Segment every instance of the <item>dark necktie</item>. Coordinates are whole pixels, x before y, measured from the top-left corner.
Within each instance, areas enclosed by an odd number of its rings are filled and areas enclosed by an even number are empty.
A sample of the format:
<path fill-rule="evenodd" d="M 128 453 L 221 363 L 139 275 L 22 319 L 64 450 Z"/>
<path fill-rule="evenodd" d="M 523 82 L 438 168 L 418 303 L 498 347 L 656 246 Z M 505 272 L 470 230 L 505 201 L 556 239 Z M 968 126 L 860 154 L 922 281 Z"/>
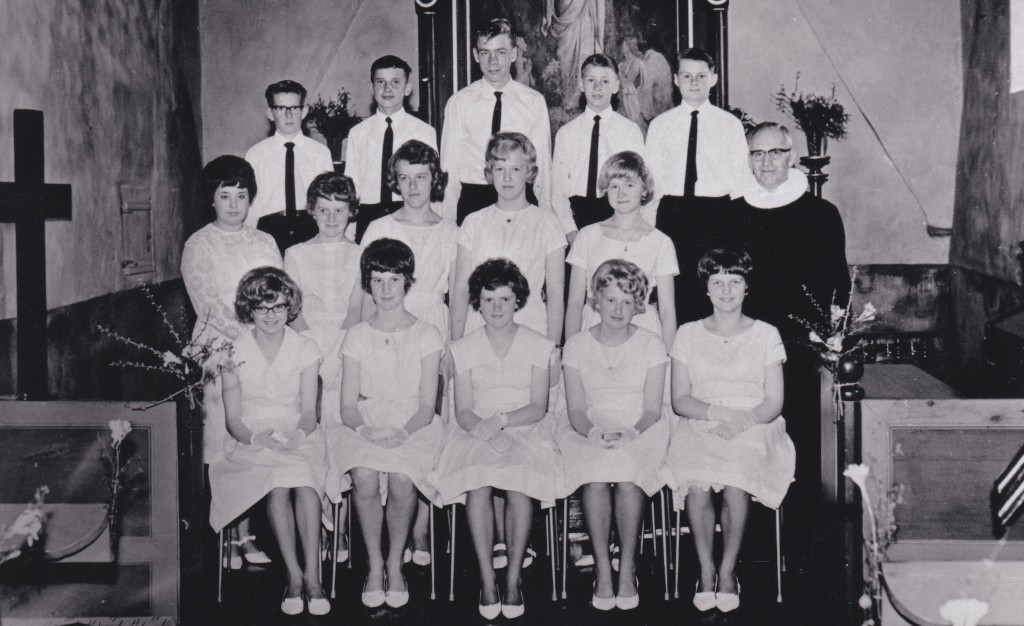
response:
<path fill-rule="evenodd" d="M 387 127 L 384 134 L 381 167 L 380 198 L 380 203 L 383 204 L 391 201 L 392 197 L 392 192 L 387 183 L 389 168 L 389 162 L 393 152 L 393 145 L 394 137 L 391 117 L 386 117 Z"/>
<path fill-rule="evenodd" d="M 295 175 L 295 159 L 294 148 L 295 144 L 292 142 L 285 142 L 286 151 L 285 172 L 285 188 L 286 214 L 291 217 L 296 216 Z"/>
<path fill-rule="evenodd" d="M 496 100 L 493 111 L 491 125 L 491 136 L 499 132 L 501 128 L 502 106 L 502 92 L 496 90 L 495 94 Z"/>
<path fill-rule="evenodd" d="M 594 119 L 593 129 L 591 134 L 589 160 L 587 184 L 587 189 L 586 194 L 588 199 L 595 199 L 597 196 L 596 192 L 598 173 L 598 154 L 600 131 L 600 116 L 595 114 Z"/>
<path fill-rule="evenodd" d="M 695 187 L 697 180 L 697 166 L 696 162 L 697 154 L 698 110 L 691 112 L 691 120 L 688 140 L 687 153 L 687 157 L 684 182 L 684 197 L 693 197 L 695 194 Z"/>

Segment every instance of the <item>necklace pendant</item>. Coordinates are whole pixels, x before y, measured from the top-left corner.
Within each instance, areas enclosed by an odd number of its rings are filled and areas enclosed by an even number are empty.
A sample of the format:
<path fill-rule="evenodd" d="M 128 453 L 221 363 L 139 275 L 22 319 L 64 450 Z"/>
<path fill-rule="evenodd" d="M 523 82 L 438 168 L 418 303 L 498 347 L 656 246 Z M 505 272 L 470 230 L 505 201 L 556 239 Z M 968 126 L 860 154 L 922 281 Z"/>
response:
<path fill-rule="evenodd" d="M 510 224 L 511 222 L 512 224 L 512 218 L 508 218 L 507 217 L 506 222 Z"/>
<path fill-rule="evenodd" d="M 390 345 L 391 339 L 388 337 L 387 336 L 384 340 L 385 345 Z"/>

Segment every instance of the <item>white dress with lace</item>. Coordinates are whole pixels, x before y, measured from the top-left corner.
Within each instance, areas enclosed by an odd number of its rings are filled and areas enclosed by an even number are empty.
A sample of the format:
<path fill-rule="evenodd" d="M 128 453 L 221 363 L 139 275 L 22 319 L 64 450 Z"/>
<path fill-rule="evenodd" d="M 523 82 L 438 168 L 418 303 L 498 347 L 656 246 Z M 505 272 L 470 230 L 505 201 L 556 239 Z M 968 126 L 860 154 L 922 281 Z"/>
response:
<path fill-rule="evenodd" d="M 321 421 L 340 424 L 340 399 L 341 361 L 339 352 L 344 333 L 341 326 L 345 321 L 354 287 L 360 279 L 360 258 L 362 250 L 359 245 L 347 240 L 335 243 L 299 243 L 288 248 L 285 253 L 284 269 L 301 288 L 303 297 L 302 316 L 311 329 L 307 332 L 325 356 L 319 370 L 323 385 L 321 404 Z"/>
<path fill-rule="evenodd" d="M 235 316 L 234 303 L 237 287 L 244 274 L 257 267 L 264 266 L 282 267 L 282 259 L 276 244 L 270 235 L 245 226 L 238 232 L 226 232 L 211 223 L 200 229 L 186 241 L 182 255 L 181 272 L 187 292 L 197 316 L 193 337 L 197 342 L 235 340 L 252 325 L 240 323 Z M 208 463 L 221 448 L 225 432 L 224 416 L 219 379 L 204 387 L 204 462 Z"/>
<path fill-rule="evenodd" d="M 717 422 L 682 418 L 672 436 L 664 472 L 665 481 L 674 491 L 673 501 L 677 509 L 684 508 L 686 492 L 692 486 L 719 491 L 726 485 L 741 489 L 770 508 L 778 508 L 785 496 L 795 471 L 795 449 L 786 432 L 785 421 L 781 416 L 768 423 L 752 426 L 729 441 L 711 433 Z M 707 330 L 702 319 L 682 325 L 675 338 L 671 357 L 688 367 L 692 397 L 708 403 L 743 409 L 753 408 L 764 400 L 764 380 L 766 366 L 785 361 L 786 355 L 780 335 L 774 326 L 758 320 L 746 332 L 724 338 Z"/>

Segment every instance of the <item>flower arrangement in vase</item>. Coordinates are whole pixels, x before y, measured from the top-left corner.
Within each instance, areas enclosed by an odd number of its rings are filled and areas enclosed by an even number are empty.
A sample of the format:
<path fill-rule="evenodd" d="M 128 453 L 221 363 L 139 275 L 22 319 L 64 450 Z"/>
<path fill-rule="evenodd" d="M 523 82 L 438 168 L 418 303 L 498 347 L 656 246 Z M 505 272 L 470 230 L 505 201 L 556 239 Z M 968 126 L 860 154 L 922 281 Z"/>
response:
<path fill-rule="evenodd" d="M 351 95 L 342 87 L 335 97 L 325 102 L 322 96 L 318 96 L 317 100 L 308 106 L 308 112 L 305 120 L 307 124 L 315 129 L 325 139 L 335 161 L 341 161 L 342 145 L 352 127 L 359 123 L 363 119 L 354 114 L 350 108 Z"/>
<path fill-rule="evenodd" d="M 801 73 L 797 72 L 793 89 L 788 91 L 783 83 L 773 97 L 778 109 L 793 119 L 799 129 L 803 131 L 806 137 L 809 157 L 824 157 L 827 152 L 827 140 L 830 138 L 839 140 L 847 135 L 846 128 L 850 118 L 844 107 L 836 98 L 834 83 L 830 95 L 826 97 L 797 90 Z"/>

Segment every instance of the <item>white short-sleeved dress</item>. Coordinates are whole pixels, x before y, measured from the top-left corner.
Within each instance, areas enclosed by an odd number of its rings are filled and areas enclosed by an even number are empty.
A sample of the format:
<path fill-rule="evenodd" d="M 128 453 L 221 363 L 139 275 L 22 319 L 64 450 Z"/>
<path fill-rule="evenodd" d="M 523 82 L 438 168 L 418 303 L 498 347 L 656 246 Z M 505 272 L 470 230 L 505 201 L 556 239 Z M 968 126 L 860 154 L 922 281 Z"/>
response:
<path fill-rule="evenodd" d="M 322 497 L 326 489 L 337 489 L 337 474 L 329 478 L 331 472 L 323 430 L 319 426 L 292 450 L 275 450 L 240 442 L 229 435 L 224 437 L 222 450 L 212 459 L 209 472 L 212 496 L 210 524 L 217 532 L 259 501 L 274 488 L 311 487 Z M 300 410 L 301 373 L 307 367 L 319 361 L 321 356 L 315 342 L 285 327 L 283 343 L 272 361 L 267 360 L 250 332 L 244 332 L 235 342 L 235 349 L 232 359 L 240 382 L 241 398 L 241 422 L 255 434 L 270 428 L 282 434 L 296 429 L 301 417 Z"/>
<path fill-rule="evenodd" d="M 667 484 L 673 489 L 675 508 L 683 508 L 688 487 L 697 486 L 719 490 L 726 485 L 740 488 L 773 510 L 780 505 L 793 479 L 795 464 L 795 449 L 785 430 L 785 421 L 781 416 L 769 423 L 753 426 L 729 441 L 709 432 L 718 422 L 682 418 L 672 436 L 664 472 Z M 744 409 L 751 409 L 763 402 L 765 370 L 768 365 L 785 361 L 786 355 L 779 333 L 774 326 L 758 320 L 741 335 L 722 337 L 712 333 L 699 320 L 682 325 L 676 336 L 671 354 L 672 358 L 687 366 L 693 397 L 709 403 Z"/>
<path fill-rule="evenodd" d="M 543 335 L 547 335 L 547 310 L 541 294 L 545 281 L 547 255 L 567 246 L 566 239 L 553 213 L 549 210 L 533 205 L 518 211 L 505 211 L 493 205 L 468 215 L 460 228 L 458 244 L 471 252 L 471 267 L 475 268 L 486 260 L 499 257 L 509 259 L 517 265 L 530 286 L 530 294 L 524 307 L 515 314 L 515 321 Z M 467 316 L 464 335 L 484 326 L 483 319 L 477 312 L 470 310 Z"/>
<path fill-rule="evenodd" d="M 322 243 L 305 242 L 289 247 L 284 256 L 284 269 L 302 290 L 303 300 L 302 315 L 310 328 L 308 334 L 317 344 L 324 356 L 320 369 L 323 386 L 321 405 L 321 421 L 339 424 L 341 364 L 339 353 L 341 341 L 344 335 L 342 325 L 345 321 L 354 285 L 360 278 L 359 262 L 362 250 L 359 245 L 347 240 L 342 242 Z"/>
<path fill-rule="evenodd" d="M 416 317 L 437 327 L 446 341 L 449 336 L 449 320 L 448 309 L 444 302 L 444 295 L 448 290 L 450 273 L 456 257 L 459 228 L 452 220 L 443 220 L 433 225 L 417 225 L 400 222 L 391 214 L 370 222 L 362 240 L 363 247 L 378 239 L 389 238 L 401 241 L 413 250 L 415 262 L 414 283 L 406 295 L 405 304 L 407 310 Z"/>
<path fill-rule="evenodd" d="M 657 277 L 679 275 L 679 269 L 674 246 L 670 238 L 659 230 L 654 229 L 636 242 L 620 241 L 607 237 L 601 225 L 597 223 L 585 227 L 579 231 L 566 260 L 574 269 L 581 268 L 586 271 L 588 294 L 591 279 L 600 264 L 610 259 L 622 259 L 632 262 L 643 270 L 648 280 L 648 292 L 645 313 L 634 315 L 633 323 L 658 335 L 662 334 L 661 322 L 656 309 L 650 305 L 650 297 L 657 284 Z M 600 315 L 588 304 L 584 306 L 581 328 L 586 329 L 600 322 Z"/>
<path fill-rule="evenodd" d="M 443 349 L 440 333 L 435 326 L 418 319 L 408 329 L 396 331 L 380 331 L 363 322 L 349 329 L 342 343 L 341 354 L 359 360 L 360 396 L 358 407 L 361 417 L 368 426 L 402 428 L 419 408 L 419 389 L 423 357 Z M 329 451 L 339 472 L 344 473 L 356 467 L 364 467 L 383 472 L 393 472 L 407 475 L 423 495 L 433 501 L 437 501 L 436 489 L 427 481 L 427 475 L 434 467 L 442 442 L 443 428 L 440 418 L 436 416 L 428 425 L 411 434 L 402 445 L 389 449 L 375 445 L 345 425 L 328 431 Z"/>
<path fill-rule="evenodd" d="M 588 328 L 567 340 L 563 355 L 563 365 L 579 370 L 584 389 L 588 418 L 597 426 L 610 429 L 633 427 L 642 415 L 645 385 L 649 368 L 668 362 L 661 337 L 645 329 L 637 328 L 633 335 L 619 346 L 607 347 L 597 341 Z M 587 483 L 596 482 L 608 483 L 633 482 L 649 495 L 656 493 L 664 484 L 661 472 L 670 433 L 670 422 L 666 406 L 661 418 L 636 439 L 619 449 L 603 449 L 593 445 L 569 425 L 567 414 L 560 422 L 557 443 L 565 459 L 565 496 Z"/>
<path fill-rule="evenodd" d="M 540 501 L 543 507 L 551 507 L 558 496 L 561 475 L 560 458 L 554 440 L 554 419 L 550 413 L 540 421 L 527 426 L 506 428 L 504 432 L 515 438 L 515 445 L 507 452 L 499 453 L 489 443 L 473 437 L 459 426 L 455 428 L 443 449 L 436 468 L 431 477 L 445 504 L 455 502 L 464 503 L 466 492 L 486 486 L 523 493 Z M 479 329 L 450 345 L 458 376 L 471 375 L 473 386 L 473 412 L 485 420 L 498 412 L 515 410 L 530 403 L 533 367 L 548 369 L 554 345 L 547 337 L 520 325 L 504 358 L 497 357 L 484 329 Z"/>
<path fill-rule="evenodd" d="M 235 317 L 234 300 L 240 279 L 249 271 L 260 266 L 282 267 L 281 255 L 273 238 L 267 234 L 247 226 L 238 231 L 224 231 L 211 222 L 189 237 L 184 246 L 181 263 L 181 275 L 197 318 L 192 337 L 198 345 L 212 340 L 214 345 L 219 345 L 223 340 L 234 341 L 251 328 L 251 324 L 243 324 Z M 204 462 L 209 463 L 222 449 L 226 431 L 220 381 L 219 376 L 204 386 L 204 429 L 203 434 Z"/>

